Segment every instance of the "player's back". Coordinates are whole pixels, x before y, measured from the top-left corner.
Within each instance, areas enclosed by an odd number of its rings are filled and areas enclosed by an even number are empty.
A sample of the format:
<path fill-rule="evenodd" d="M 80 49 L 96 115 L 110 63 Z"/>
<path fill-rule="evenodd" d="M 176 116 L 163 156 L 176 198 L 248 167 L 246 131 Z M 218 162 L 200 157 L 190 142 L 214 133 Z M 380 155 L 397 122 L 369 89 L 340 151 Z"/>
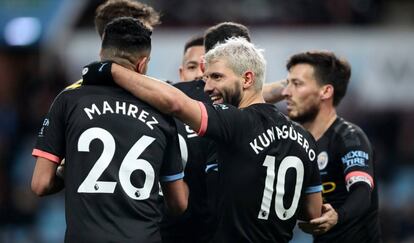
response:
<path fill-rule="evenodd" d="M 272 105 L 264 104 L 255 104 L 241 110 L 227 105 L 206 106 L 208 115 L 208 121 L 205 136 L 217 140 L 220 183 L 219 216 L 218 229 L 212 242 L 286 242 L 291 239 L 293 228 L 295 224 L 300 200 L 305 193 L 311 193 L 321 189 L 319 176 L 315 158 L 315 143 L 310 135 L 299 126 L 291 122 Z"/>
<path fill-rule="evenodd" d="M 140 101 L 128 93 L 117 87 L 83 85 L 76 89 L 64 91 L 60 96 L 62 107 L 65 111 L 62 118 L 66 120 L 66 155 L 65 176 L 66 198 L 66 218 L 67 224 L 66 241 L 71 242 L 160 242 L 159 228 L 160 214 L 158 202 L 159 180 L 171 176 L 178 176 L 182 168 L 175 166 L 174 160 L 179 161 L 179 156 L 169 158 L 171 165 L 163 162 L 172 150 L 178 151 L 176 130 L 173 120 L 162 115 L 147 104 Z"/>

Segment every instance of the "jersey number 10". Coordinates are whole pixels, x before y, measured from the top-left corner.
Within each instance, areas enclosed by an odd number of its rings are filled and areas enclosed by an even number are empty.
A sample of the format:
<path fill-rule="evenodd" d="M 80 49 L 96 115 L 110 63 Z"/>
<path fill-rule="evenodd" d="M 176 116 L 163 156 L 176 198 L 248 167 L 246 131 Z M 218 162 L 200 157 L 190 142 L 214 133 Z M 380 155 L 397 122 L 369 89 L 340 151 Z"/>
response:
<path fill-rule="evenodd" d="M 133 145 L 124 158 L 120 166 L 119 173 L 119 181 L 126 194 L 131 198 L 137 200 L 144 200 L 149 198 L 152 188 L 154 184 L 155 174 L 153 167 L 148 161 L 138 158 L 142 153 L 155 139 L 144 135 Z M 78 151 L 83 152 L 89 152 L 90 143 L 95 139 L 101 140 L 103 144 L 103 150 L 101 155 L 94 165 L 89 173 L 79 187 L 77 193 L 113 193 L 115 189 L 117 182 L 111 181 L 98 181 L 99 178 L 104 171 L 109 165 L 115 153 L 115 148 L 116 144 L 114 138 L 107 130 L 96 127 L 88 129 L 84 132 L 81 135 L 78 142 Z M 130 175 L 136 170 L 141 170 L 145 175 L 145 181 L 141 189 L 133 186 L 130 180 Z"/>
<path fill-rule="evenodd" d="M 286 156 L 281 162 L 278 169 L 277 175 L 275 199 L 275 211 L 278 218 L 282 220 L 287 220 L 291 218 L 295 213 L 297 209 L 302 187 L 304 174 L 304 169 L 302 161 L 298 157 L 294 156 Z M 258 216 L 259 219 L 267 220 L 269 216 L 272 199 L 274 193 L 275 167 L 275 157 L 273 156 L 267 155 L 263 164 L 263 166 L 267 167 L 267 173 L 265 181 L 265 186 L 260 210 Z M 285 193 L 285 189 L 286 173 L 289 168 L 296 169 L 296 181 L 294 191 L 293 199 L 291 204 L 289 208 L 285 209 L 283 202 L 283 198 Z"/>

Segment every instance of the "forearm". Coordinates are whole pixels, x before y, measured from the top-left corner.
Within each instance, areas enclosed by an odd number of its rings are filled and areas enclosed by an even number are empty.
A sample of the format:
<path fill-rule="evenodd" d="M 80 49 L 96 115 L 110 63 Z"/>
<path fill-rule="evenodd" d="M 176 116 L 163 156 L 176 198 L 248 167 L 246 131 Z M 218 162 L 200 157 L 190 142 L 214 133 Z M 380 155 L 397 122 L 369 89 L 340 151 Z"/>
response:
<path fill-rule="evenodd" d="M 44 196 L 56 193 L 60 191 L 64 188 L 64 181 L 55 175 L 54 177 L 49 179 L 47 178 L 42 179 L 38 180 L 32 180 L 32 191 L 38 196 Z"/>
<path fill-rule="evenodd" d="M 187 185 L 181 178 L 181 180 L 170 183 L 161 183 L 162 189 L 164 196 L 166 205 L 168 210 L 170 214 L 174 215 L 178 215 L 183 213 L 187 208 L 188 204 L 189 190 Z"/>
<path fill-rule="evenodd" d="M 271 83 L 267 83 L 263 85 L 263 96 L 266 102 L 269 103 L 275 103 L 280 101 L 284 99 L 283 98 L 282 91 L 286 84 L 286 80 L 282 80 L 275 82 Z"/>
<path fill-rule="evenodd" d="M 148 103 L 156 108 L 162 112 L 168 114 L 172 114 L 177 111 L 178 107 L 180 106 L 179 102 L 184 99 L 185 100 L 186 96 L 179 90 L 166 83 L 156 79 L 131 71 L 120 66 L 116 64 L 112 64 L 112 75 L 114 80 L 118 85 L 132 93 L 136 97 Z"/>
<path fill-rule="evenodd" d="M 368 210 L 370 206 L 371 202 L 371 189 L 366 183 L 360 183 L 353 186 L 351 190 L 350 194 L 346 200 L 343 205 L 336 210 L 338 214 L 338 225 L 360 216 Z"/>
<path fill-rule="evenodd" d="M 304 200 L 301 204 L 301 205 L 298 217 L 301 220 L 310 220 L 321 216 L 322 208 L 322 197 L 321 192 L 316 192 L 318 193 L 313 193 L 305 195 Z"/>

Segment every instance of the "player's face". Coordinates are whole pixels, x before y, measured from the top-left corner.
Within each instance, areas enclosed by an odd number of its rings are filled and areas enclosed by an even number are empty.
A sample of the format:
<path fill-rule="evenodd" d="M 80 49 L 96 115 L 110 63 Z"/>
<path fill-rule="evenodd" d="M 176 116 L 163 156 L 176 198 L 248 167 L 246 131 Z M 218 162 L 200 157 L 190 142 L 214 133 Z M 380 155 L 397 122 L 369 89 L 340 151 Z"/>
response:
<path fill-rule="evenodd" d="M 210 97 L 214 104 L 218 104 L 225 103 L 238 107 L 241 100 L 242 92 L 242 77 L 234 73 L 232 69 L 228 67 L 226 59 L 219 59 L 206 66 L 204 76 L 206 83 L 204 90 Z"/>
<path fill-rule="evenodd" d="M 183 81 L 189 81 L 201 79 L 203 74 L 201 69 L 200 66 L 200 62 L 205 52 L 204 50 L 204 46 L 193 46 L 189 48 L 188 48 L 185 53 L 183 58 L 183 62 L 179 69 L 180 73 L 180 80 Z"/>
<path fill-rule="evenodd" d="M 290 68 L 287 79 L 287 85 L 282 92 L 282 94 L 287 101 L 287 109 L 288 115 L 291 119 L 296 121 L 300 123 L 311 121 L 315 118 L 319 111 L 320 101 L 320 95 L 321 88 L 315 78 L 314 73 L 314 69 L 311 65 L 307 64 L 298 64 Z"/>

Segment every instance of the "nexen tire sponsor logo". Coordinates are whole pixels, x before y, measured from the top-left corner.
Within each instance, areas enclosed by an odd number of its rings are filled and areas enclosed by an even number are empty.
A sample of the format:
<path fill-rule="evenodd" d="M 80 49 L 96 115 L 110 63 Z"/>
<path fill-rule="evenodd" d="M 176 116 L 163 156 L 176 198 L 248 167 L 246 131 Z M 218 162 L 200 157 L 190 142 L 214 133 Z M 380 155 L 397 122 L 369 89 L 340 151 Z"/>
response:
<path fill-rule="evenodd" d="M 351 151 L 341 158 L 344 165 L 346 169 L 347 169 L 354 166 L 359 166 L 363 167 L 367 166 L 365 162 L 369 160 L 369 154 L 363 151 L 358 150 L 356 151 Z"/>

